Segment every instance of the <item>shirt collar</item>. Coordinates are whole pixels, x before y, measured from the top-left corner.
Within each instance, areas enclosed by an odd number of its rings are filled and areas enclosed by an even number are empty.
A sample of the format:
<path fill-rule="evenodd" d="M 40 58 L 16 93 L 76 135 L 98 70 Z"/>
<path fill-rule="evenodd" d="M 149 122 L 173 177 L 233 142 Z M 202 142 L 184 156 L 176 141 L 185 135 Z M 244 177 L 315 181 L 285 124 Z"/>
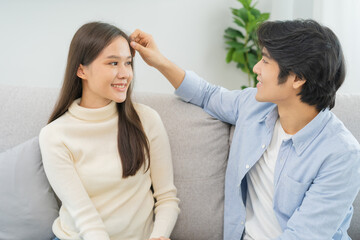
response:
<path fill-rule="evenodd" d="M 102 121 L 107 119 L 113 116 L 117 113 L 117 109 L 116 102 L 112 101 L 107 105 L 103 107 L 94 109 L 87 108 L 80 106 L 80 104 L 81 98 L 79 98 L 74 101 L 70 106 L 68 110 L 70 114 L 79 119 L 87 121 Z"/>
<path fill-rule="evenodd" d="M 277 120 L 279 116 L 278 113 L 278 108 L 276 104 L 275 104 L 270 108 L 269 112 L 265 113 L 259 120 L 259 123 L 264 122 L 267 128 L 272 131 Z"/>
<path fill-rule="evenodd" d="M 323 129 L 326 125 L 331 116 L 330 111 L 327 107 L 327 109 L 320 111 L 314 119 L 289 139 L 293 141 L 293 145 L 297 154 L 300 155 L 319 134 Z M 274 126 L 279 116 L 278 111 L 277 105 L 275 105 L 266 114 L 259 119 L 259 123 L 264 122 L 269 131 L 273 133 Z"/>
<path fill-rule="evenodd" d="M 294 146 L 297 154 L 300 155 L 320 133 L 326 125 L 330 119 L 331 115 L 329 110 L 327 107 L 327 109 L 320 111 L 314 119 L 298 132 L 292 137 L 293 143 Z"/>

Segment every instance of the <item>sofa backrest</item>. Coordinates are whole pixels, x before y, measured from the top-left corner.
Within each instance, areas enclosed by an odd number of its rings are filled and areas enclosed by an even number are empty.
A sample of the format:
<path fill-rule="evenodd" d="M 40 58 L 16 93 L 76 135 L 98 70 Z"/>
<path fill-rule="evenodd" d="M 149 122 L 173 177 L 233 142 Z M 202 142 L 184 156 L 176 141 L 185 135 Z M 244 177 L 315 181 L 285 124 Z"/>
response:
<path fill-rule="evenodd" d="M 332 110 L 336 115 L 344 124 L 350 131 L 354 135 L 358 142 L 360 142 L 360 94 L 338 94 L 336 99 L 336 103 L 334 109 Z M 350 236 L 355 240 L 360 239 L 360 194 L 358 194 L 353 205 L 354 207 L 354 213 L 349 231 L 348 232 Z"/>
<path fill-rule="evenodd" d="M 168 132 L 173 157 L 174 173 L 174 179 L 180 201 L 181 212 L 171 237 L 174 240 L 195 240 L 222 239 L 223 217 L 224 180 L 229 148 L 229 138 L 230 126 L 211 117 L 199 108 L 189 104 L 185 103 L 173 95 L 167 94 L 135 93 L 136 101 L 154 108 L 160 115 Z M 59 90 L 22 87 L 0 86 L 0 152 L 17 145 L 37 135 L 42 127 L 46 125 L 49 116 L 56 101 Z"/>
<path fill-rule="evenodd" d="M 197 240 L 222 239 L 223 233 L 223 209 L 225 173 L 229 148 L 230 125 L 221 122 L 211 117 L 201 109 L 193 105 L 185 103 L 173 95 L 163 94 L 137 93 L 136 102 L 143 103 L 153 108 L 160 114 L 168 133 L 173 158 L 174 170 L 174 179 L 180 201 L 180 206 L 181 212 L 171 237 L 174 240 Z"/>
<path fill-rule="evenodd" d="M 154 108 L 161 116 L 168 133 L 173 156 L 175 181 L 178 191 L 181 211 L 179 218 L 172 235 L 172 240 L 183 240 L 222 239 L 223 217 L 224 179 L 230 139 L 230 126 L 211 117 L 199 108 L 183 102 L 171 94 L 135 93 L 135 100 Z M 37 135 L 42 127 L 46 125 L 47 121 L 58 96 L 59 90 L 39 88 L 5 86 L 0 84 L 0 153 Z M 333 111 L 343 122 L 360 142 L 360 95 L 339 94 Z M 359 194 L 354 204 L 354 215 L 349 232 L 353 239 L 360 239 L 360 199 Z"/>

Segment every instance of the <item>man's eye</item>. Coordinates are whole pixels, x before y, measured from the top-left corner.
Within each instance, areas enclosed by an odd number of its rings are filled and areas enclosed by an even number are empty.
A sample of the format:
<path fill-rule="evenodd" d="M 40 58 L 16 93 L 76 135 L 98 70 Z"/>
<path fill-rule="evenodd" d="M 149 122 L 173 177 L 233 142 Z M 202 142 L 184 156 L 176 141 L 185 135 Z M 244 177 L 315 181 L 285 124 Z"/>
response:
<path fill-rule="evenodd" d="M 262 57 L 262 62 L 265 63 L 267 63 L 267 61 L 263 58 Z"/>
<path fill-rule="evenodd" d="M 128 61 L 127 60 L 126 65 L 131 65 L 132 61 Z"/>
<path fill-rule="evenodd" d="M 118 64 L 118 62 L 111 62 L 110 65 L 115 66 L 119 65 Z"/>

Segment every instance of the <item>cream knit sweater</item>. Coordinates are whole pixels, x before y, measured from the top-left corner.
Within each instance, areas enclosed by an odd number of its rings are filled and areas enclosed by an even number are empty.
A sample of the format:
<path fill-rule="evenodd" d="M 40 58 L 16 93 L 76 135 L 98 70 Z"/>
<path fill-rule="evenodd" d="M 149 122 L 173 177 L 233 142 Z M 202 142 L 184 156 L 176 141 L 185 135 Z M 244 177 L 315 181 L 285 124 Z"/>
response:
<path fill-rule="evenodd" d="M 40 136 L 40 144 L 44 167 L 47 176 L 52 187 L 62 202 L 59 215 L 53 225 L 53 231 L 57 237 L 63 240 L 76 240 L 80 239 L 89 240 L 143 240 L 152 237 L 169 236 L 175 224 L 179 211 L 175 187 L 173 183 L 173 172 L 169 142 L 165 129 L 159 116 L 155 111 L 145 105 L 134 104 L 150 144 L 150 151 L 151 157 L 150 168 L 145 174 L 142 166 L 135 176 L 122 178 L 122 167 L 117 147 L 118 117 L 115 101 L 100 109 L 90 109 L 79 106 L 80 98 L 71 105 L 66 113 L 42 129 Z M 152 184 L 155 193 L 153 194 L 150 188 Z"/>

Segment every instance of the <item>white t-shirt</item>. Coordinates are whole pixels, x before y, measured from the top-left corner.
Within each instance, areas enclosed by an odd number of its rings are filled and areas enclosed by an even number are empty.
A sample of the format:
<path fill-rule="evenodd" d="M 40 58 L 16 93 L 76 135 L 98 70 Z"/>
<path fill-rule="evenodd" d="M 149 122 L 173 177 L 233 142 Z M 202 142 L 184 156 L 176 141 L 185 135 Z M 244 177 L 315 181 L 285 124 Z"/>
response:
<path fill-rule="evenodd" d="M 279 150 L 283 140 L 289 139 L 293 135 L 286 134 L 281 125 L 279 118 L 275 124 L 273 136 L 269 146 L 260 159 L 247 174 L 247 178 L 248 190 L 246 204 L 246 215 L 244 240 L 262 240 L 275 238 L 279 236 L 282 232 L 281 228 L 275 215 L 273 208 L 274 186 L 274 172 Z"/>

